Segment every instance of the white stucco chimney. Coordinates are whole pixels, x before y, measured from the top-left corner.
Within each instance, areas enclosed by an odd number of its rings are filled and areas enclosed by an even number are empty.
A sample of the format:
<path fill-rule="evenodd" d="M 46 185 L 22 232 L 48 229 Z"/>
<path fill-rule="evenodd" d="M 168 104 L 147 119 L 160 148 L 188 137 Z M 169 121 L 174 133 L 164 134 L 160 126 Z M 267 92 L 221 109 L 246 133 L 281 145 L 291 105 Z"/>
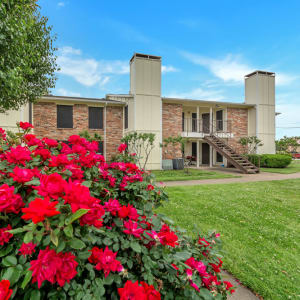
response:
<path fill-rule="evenodd" d="M 264 145 L 262 147 L 258 147 L 257 153 L 260 154 L 268 153 L 271 154 L 275 153 L 275 83 L 275 73 L 271 72 L 261 71 L 255 71 L 245 76 L 245 104 L 254 104 L 256 108 L 253 112 L 253 116 L 249 119 L 250 123 L 252 118 L 253 127 L 249 131 L 249 135 L 255 135 L 262 141 Z M 251 114 L 251 111 L 248 112 Z"/>

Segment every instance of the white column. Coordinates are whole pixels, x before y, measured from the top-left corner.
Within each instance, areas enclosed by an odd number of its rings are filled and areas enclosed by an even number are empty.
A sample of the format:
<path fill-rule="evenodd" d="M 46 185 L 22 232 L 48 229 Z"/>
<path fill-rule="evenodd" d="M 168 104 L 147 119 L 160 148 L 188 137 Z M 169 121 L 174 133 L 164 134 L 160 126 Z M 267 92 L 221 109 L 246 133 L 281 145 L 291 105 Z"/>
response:
<path fill-rule="evenodd" d="M 200 130 L 200 109 L 198 105 L 197 107 L 197 121 L 196 121 L 197 123 L 196 128 L 198 133 Z"/>
<path fill-rule="evenodd" d="M 214 147 L 210 146 L 210 153 L 209 157 L 210 159 L 209 164 L 211 169 L 213 166 L 213 148 Z"/>
<path fill-rule="evenodd" d="M 200 149 L 199 140 L 197 140 L 197 167 L 198 169 L 200 165 L 199 161 L 200 163 Z"/>
<path fill-rule="evenodd" d="M 210 107 L 210 134 L 214 133 L 213 132 L 213 109 L 214 108 Z"/>

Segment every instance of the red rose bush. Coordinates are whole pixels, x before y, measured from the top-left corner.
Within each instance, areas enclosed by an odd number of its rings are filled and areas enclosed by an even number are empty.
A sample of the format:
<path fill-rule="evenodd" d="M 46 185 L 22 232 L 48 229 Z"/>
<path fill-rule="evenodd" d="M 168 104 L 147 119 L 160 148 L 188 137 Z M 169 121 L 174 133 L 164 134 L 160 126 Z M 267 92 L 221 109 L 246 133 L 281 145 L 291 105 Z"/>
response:
<path fill-rule="evenodd" d="M 126 153 L 126 144 L 120 144 L 118 160 L 110 163 L 106 162 L 103 156 L 96 153 L 98 145 L 76 135 L 71 136 L 66 143 L 47 138 L 39 139 L 30 133 L 32 125 L 25 122 L 18 125 L 20 133 L 14 137 L 0 128 L 0 300 L 15 299 L 145 299 L 149 300 L 164 299 L 226 299 L 227 295 L 234 291 L 230 283 L 222 280 L 220 276 L 222 261 L 216 250 L 220 243 L 219 235 L 213 232 L 206 236 L 195 234 L 195 238 L 184 235 L 183 231 L 173 226 L 171 220 L 154 213 L 154 209 L 168 199 L 163 189 L 156 186 L 154 176 L 138 168 L 134 162 L 134 156 Z"/>

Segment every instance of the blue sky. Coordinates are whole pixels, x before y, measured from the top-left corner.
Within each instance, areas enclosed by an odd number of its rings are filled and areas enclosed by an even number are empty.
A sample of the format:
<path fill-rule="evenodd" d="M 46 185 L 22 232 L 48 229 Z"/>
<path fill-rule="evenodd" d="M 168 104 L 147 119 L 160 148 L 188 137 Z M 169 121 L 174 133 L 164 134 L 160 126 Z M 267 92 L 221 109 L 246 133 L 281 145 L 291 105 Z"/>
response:
<path fill-rule="evenodd" d="M 300 43 L 300 1 L 291 1 L 287 2 L 278 0 L 250 1 L 154 1 L 110 1 L 90 0 L 86 1 L 74 0 L 39 0 L 42 14 L 47 16 L 57 36 L 58 62 L 61 68 L 53 94 L 60 95 L 91 97 L 103 97 L 108 93 L 129 93 L 129 60 L 134 52 L 139 52 L 162 56 L 163 71 L 162 82 L 162 95 L 188 98 L 240 102 L 244 102 L 244 87 L 243 76 L 257 69 L 276 72 L 276 111 L 283 113 L 277 119 L 277 138 L 286 135 L 300 135 L 300 59 L 299 55 Z"/>

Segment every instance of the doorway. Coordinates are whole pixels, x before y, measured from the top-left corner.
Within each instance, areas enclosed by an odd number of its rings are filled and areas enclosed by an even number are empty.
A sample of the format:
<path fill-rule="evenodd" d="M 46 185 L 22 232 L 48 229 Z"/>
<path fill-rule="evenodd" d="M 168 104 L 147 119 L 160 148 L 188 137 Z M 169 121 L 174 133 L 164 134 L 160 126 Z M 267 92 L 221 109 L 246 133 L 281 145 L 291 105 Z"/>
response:
<path fill-rule="evenodd" d="M 209 165 L 210 161 L 210 148 L 209 144 L 205 143 L 202 143 L 202 164 Z"/>
<path fill-rule="evenodd" d="M 192 155 L 196 160 L 197 156 L 197 142 L 192 142 Z"/>
<path fill-rule="evenodd" d="M 202 116 L 202 122 L 203 132 L 206 133 L 210 133 L 210 114 L 208 113 L 203 113 Z"/>

